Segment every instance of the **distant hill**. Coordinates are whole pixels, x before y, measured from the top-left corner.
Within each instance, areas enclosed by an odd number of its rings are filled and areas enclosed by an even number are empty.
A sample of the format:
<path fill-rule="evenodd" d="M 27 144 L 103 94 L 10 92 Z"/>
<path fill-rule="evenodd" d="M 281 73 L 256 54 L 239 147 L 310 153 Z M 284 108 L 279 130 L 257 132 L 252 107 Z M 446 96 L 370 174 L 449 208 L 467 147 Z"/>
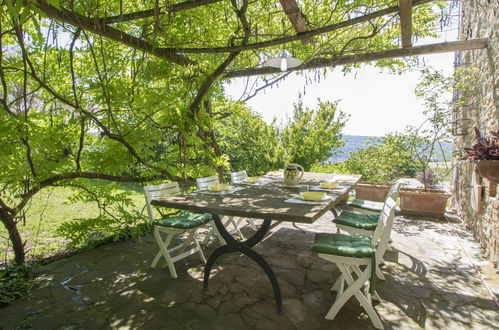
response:
<path fill-rule="evenodd" d="M 342 162 L 349 158 L 350 153 L 358 150 L 367 147 L 366 142 L 371 138 L 375 139 L 381 137 L 368 136 L 344 135 L 343 137 L 346 141 L 345 145 L 342 148 L 338 149 L 339 153 L 329 158 L 325 163 L 337 163 Z M 442 142 L 445 152 L 447 158 L 450 158 L 452 153 L 452 143 Z M 443 159 L 439 159 L 435 161 L 439 161 Z"/>

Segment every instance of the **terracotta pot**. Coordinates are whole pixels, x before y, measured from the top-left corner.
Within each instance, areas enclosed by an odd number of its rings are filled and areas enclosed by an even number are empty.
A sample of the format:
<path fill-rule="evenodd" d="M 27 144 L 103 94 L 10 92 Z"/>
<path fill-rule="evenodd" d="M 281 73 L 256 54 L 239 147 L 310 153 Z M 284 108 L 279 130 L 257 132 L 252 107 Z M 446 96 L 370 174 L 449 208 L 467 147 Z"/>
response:
<path fill-rule="evenodd" d="M 436 217 L 443 217 L 445 213 L 447 201 L 450 196 L 450 194 L 444 191 L 424 191 L 420 189 L 413 189 L 405 188 L 399 190 L 400 202 L 400 207 L 402 214 L 417 215 Z"/>
<path fill-rule="evenodd" d="M 391 185 L 387 184 L 378 184 L 370 182 L 358 182 L 355 187 L 356 195 L 356 199 L 369 200 L 371 201 L 382 202 L 385 200 L 388 193 L 390 189 Z"/>
<path fill-rule="evenodd" d="M 477 160 L 476 162 L 475 160 L 476 168 L 476 169 L 479 175 L 480 176 L 494 182 L 499 182 L 499 160 Z"/>

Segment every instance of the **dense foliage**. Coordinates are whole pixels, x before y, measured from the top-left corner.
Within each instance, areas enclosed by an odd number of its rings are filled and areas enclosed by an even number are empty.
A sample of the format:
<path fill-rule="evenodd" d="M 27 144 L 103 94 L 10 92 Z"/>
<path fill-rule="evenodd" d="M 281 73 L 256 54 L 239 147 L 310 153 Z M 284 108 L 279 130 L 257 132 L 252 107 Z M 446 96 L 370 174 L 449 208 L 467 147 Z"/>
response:
<path fill-rule="evenodd" d="M 215 128 L 219 139 L 219 144 L 223 154 L 227 155 L 229 171 L 237 171 L 246 170 L 249 175 L 260 175 L 270 170 L 283 167 L 286 159 L 286 154 L 280 141 L 279 130 L 275 125 L 269 125 L 264 122 L 260 115 L 249 109 L 241 103 L 232 104 L 231 111 L 231 115 L 222 119 L 215 124 Z"/>
<path fill-rule="evenodd" d="M 414 177 L 415 173 L 415 169 L 412 158 L 412 136 L 402 133 L 388 134 L 381 138 L 374 138 L 367 142 L 367 147 L 350 154 L 350 157 L 343 164 L 347 172 L 362 175 L 362 180 L 371 182 L 382 183 L 390 182 L 402 177 Z"/>
<path fill-rule="evenodd" d="M 293 117 L 289 119 L 284 128 L 279 128 L 275 122 L 269 125 L 262 120 L 261 116 L 240 104 L 232 104 L 231 115 L 219 121 L 215 126 L 222 152 L 227 155 L 231 171 L 247 170 L 250 175 L 260 175 L 270 170 L 284 167 L 286 161 L 300 164 L 308 171 L 313 164 L 322 162 L 331 156 L 344 142 L 341 138 L 341 131 L 345 124 L 347 117 L 343 112 L 337 109 L 336 103 L 330 102 L 323 102 L 319 100 L 316 108 L 304 108 L 301 101 L 294 105 Z"/>
<path fill-rule="evenodd" d="M 318 99 L 318 105 L 317 109 L 304 109 L 303 105 L 301 101 L 294 105 L 293 117 L 287 124 L 283 130 L 282 135 L 283 146 L 286 151 L 291 162 L 300 164 L 305 170 L 309 170 L 313 164 L 322 162 L 331 157 L 336 149 L 342 146 L 344 142 L 341 138 L 341 131 L 346 122 L 347 118 L 345 113 L 337 109 L 337 103 L 333 102 L 322 102 Z"/>

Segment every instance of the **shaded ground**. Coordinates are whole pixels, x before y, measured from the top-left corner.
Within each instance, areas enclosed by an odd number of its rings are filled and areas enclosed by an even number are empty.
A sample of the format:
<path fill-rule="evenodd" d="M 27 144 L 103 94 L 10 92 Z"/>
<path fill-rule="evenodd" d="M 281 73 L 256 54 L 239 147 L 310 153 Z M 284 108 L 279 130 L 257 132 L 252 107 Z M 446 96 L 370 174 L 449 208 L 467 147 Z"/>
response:
<path fill-rule="evenodd" d="M 0 309 L 0 328 L 69 329 L 227 329 L 368 329 L 373 328 L 369 319 L 355 299 L 351 299 L 332 322 L 323 318 L 334 301 L 335 293 L 328 291 L 339 272 L 334 265 L 320 259 L 310 251 L 314 232 L 334 232 L 335 228 L 326 216 L 312 225 L 281 224 L 273 229 L 270 236 L 257 246 L 256 250 L 263 255 L 276 272 L 284 298 L 284 315 L 276 315 L 274 300 L 269 282 L 264 273 L 250 260 L 235 254 L 219 258 L 207 292 L 201 292 L 202 265 L 196 255 L 177 263 L 178 279 L 172 280 L 164 264 L 153 270 L 148 267 L 157 249 L 152 237 L 109 245 L 48 264 L 39 270 L 39 286 L 28 295 L 12 305 Z M 482 257 L 479 246 L 461 224 L 397 217 L 394 227 L 392 249 L 386 254 L 385 281 L 378 281 L 377 289 L 382 301 L 375 306 L 386 328 L 401 329 L 484 329 L 499 328 L 499 312 L 452 231 L 456 231 L 475 264 L 479 265 L 489 285 L 497 295 L 499 291 L 499 277 Z M 207 254 L 218 245 L 214 241 L 207 249 Z M 251 234 L 249 227 L 244 233 Z"/>

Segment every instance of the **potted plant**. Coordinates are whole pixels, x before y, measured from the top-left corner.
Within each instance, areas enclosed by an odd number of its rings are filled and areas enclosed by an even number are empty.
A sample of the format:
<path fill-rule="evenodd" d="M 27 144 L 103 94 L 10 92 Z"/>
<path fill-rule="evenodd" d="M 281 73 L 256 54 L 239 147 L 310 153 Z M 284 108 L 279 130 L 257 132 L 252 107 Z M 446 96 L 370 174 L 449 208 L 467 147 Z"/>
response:
<path fill-rule="evenodd" d="M 423 172 L 418 173 L 416 178 L 423 184 L 423 188 L 401 188 L 399 192 L 400 200 L 400 207 L 402 214 L 417 215 L 436 217 L 443 217 L 446 211 L 447 201 L 451 194 L 439 188 L 439 183 L 440 181 L 434 171 L 427 169 Z"/>
<path fill-rule="evenodd" d="M 379 138 L 371 138 L 366 142 L 367 148 L 362 148 L 350 154 L 350 156 L 344 163 L 347 173 L 361 174 L 363 181 L 358 183 L 355 188 L 356 195 L 356 199 L 368 200 L 372 201 L 381 202 L 385 200 L 389 190 L 392 185 L 398 178 L 406 176 L 411 176 L 415 174 L 415 169 L 411 161 L 411 155 L 409 134 L 401 133 L 391 133 Z"/>
<path fill-rule="evenodd" d="M 488 179 L 491 183 L 495 184 L 499 183 L 499 130 L 496 132 L 491 132 L 492 136 L 491 138 L 485 138 L 481 136 L 479 129 L 475 127 L 474 129 L 477 143 L 471 148 L 463 148 L 466 152 L 465 158 L 471 160 L 475 163 L 478 174 L 482 177 Z"/>
<path fill-rule="evenodd" d="M 390 183 L 379 183 L 366 181 L 362 181 L 357 183 L 355 187 L 355 199 L 368 200 L 378 202 L 383 202 L 386 198 L 392 184 Z"/>
<path fill-rule="evenodd" d="M 410 128 L 409 131 L 412 137 L 412 153 L 414 165 L 418 168 L 419 172 L 416 177 L 422 184 L 422 188 L 400 188 L 400 208 L 403 214 L 419 215 L 437 217 L 444 217 L 447 201 L 451 194 L 439 187 L 440 179 L 436 172 L 432 170 L 430 164 L 435 161 L 443 159 L 446 163 L 446 154 L 442 142 L 449 139 L 449 123 L 451 105 L 446 93 L 452 90 L 453 79 L 443 76 L 440 72 L 425 70 L 420 81 L 417 86 L 416 95 L 423 99 L 427 110 L 423 112 L 427 118 L 419 128 Z"/>

